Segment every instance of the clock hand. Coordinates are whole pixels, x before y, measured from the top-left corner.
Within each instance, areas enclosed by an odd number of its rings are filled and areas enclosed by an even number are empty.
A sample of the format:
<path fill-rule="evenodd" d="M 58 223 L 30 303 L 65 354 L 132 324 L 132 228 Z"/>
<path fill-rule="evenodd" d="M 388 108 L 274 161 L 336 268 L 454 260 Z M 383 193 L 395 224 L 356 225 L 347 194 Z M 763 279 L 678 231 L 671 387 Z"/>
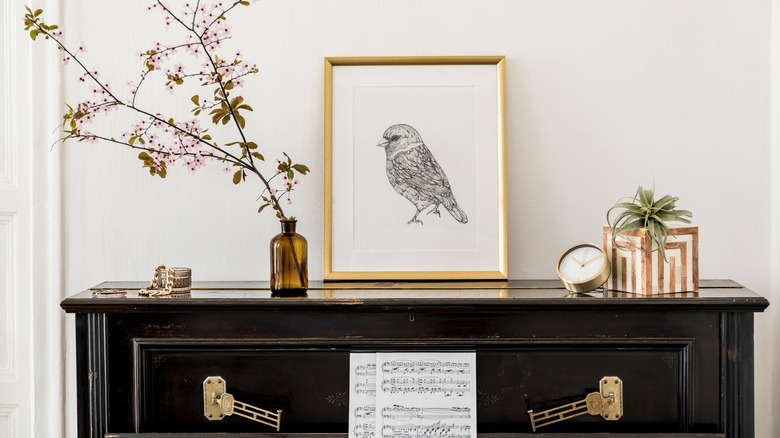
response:
<path fill-rule="evenodd" d="M 583 266 L 591 262 L 592 261 L 597 259 L 601 257 L 601 255 L 598 255 L 588 260 L 581 265 Z"/>
<path fill-rule="evenodd" d="M 581 262 L 573 256 L 571 256 L 572 260 L 573 260 L 579 264 L 582 266 L 580 267 L 584 266 L 584 263 Z"/>

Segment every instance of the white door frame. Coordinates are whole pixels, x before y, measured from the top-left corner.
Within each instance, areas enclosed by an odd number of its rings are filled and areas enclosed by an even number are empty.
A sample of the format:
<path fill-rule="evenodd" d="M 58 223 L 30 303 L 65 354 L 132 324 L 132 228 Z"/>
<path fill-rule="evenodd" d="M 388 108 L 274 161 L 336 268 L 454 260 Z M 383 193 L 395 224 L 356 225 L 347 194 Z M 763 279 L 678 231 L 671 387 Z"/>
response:
<path fill-rule="evenodd" d="M 0 177 L 0 438 L 47 437 L 64 437 L 64 316 L 58 305 L 63 296 L 61 258 L 60 154 L 50 147 L 56 139 L 62 105 L 61 73 L 56 47 L 52 44 L 33 43 L 23 30 L 25 4 L 46 10 L 50 22 L 60 21 L 62 7 L 59 0 L 5 0 L 0 7 L 0 35 L 4 61 L 0 70 Z"/>

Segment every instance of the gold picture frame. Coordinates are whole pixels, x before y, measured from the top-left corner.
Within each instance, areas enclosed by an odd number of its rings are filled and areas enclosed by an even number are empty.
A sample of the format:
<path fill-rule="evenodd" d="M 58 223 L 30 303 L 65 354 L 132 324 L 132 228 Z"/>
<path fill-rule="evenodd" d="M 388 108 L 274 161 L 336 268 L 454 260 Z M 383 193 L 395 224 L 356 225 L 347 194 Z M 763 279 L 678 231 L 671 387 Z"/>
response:
<path fill-rule="evenodd" d="M 506 90 L 505 90 L 505 56 L 444 56 L 444 57 L 329 57 L 324 59 L 324 230 L 323 231 L 323 277 L 325 281 L 507 280 Z M 380 141 L 392 127 L 410 127 L 409 119 L 429 129 L 417 137 L 430 138 L 439 148 L 430 152 L 439 173 L 450 167 L 456 179 L 441 174 L 449 194 L 454 195 L 457 189 L 468 195 L 456 203 L 452 213 L 452 203 L 431 202 L 421 210 L 419 198 L 397 196 L 404 191 L 391 183 L 378 162 L 394 155 L 368 147 L 379 144 L 362 141 L 370 137 L 367 132 Z M 404 208 L 416 214 L 407 224 L 396 218 Z M 369 163 L 358 158 L 370 157 L 370 170 L 354 163 Z M 468 210 L 458 208 L 458 202 L 470 205 Z M 449 130 L 460 130 L 466 134 L 459 136 Z M 400 245 L 407 239 L 409 248 Z M 422 141 L 405 148 L 417 147 Z M 422 220 L 431 224 L 426 229 Z M 360 205 L 359 200 L 371 201 Z"/>

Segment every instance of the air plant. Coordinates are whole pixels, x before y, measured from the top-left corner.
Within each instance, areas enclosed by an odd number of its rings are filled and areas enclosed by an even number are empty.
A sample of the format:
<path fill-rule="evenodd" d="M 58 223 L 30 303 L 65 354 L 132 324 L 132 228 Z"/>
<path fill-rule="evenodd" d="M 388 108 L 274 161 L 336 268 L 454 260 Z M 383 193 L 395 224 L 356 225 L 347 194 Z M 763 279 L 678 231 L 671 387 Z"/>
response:
<path fill-rule="evenodd" d="M 654 190 L 649 190 L 639 186 L 633 198 L 622 198 L 612 207 L 607 211 L 607 223 L 612 229 L 612 245 L 621 249 L 628 249 L 619 245 L 616 239 L 620 234 L 634 230 L 645 229 L 653 244 L 651 250 L 639 249 L 645 252 L 651 252 L 660 251 L 665 261 L 668 261 L 665 252 L 665 246 L 670 229 L 667 223 L 676 222 L 691 223 L 688 218 L 692 217 L 692 212 L 685 210 L 676 210 L 676 203 L 679 198 L 667 195 L 655 200 Z M 610 214 L 617 209 L 624 209 L 615 217 L 614 221 L 610 221 Z"/>

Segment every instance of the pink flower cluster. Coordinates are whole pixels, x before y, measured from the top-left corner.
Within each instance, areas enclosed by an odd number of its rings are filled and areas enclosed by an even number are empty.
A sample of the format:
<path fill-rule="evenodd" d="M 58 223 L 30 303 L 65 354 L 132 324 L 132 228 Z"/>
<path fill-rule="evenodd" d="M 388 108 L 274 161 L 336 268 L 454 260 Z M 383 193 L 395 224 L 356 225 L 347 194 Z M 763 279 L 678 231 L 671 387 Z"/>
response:
<path fill-rule="evenodd" d="M 86 129 L 86 126 L 92 123 L 95 119 L 97 115 L 108 113 L 117 109 L 122 104 L 113 98 L 110 92 L 110 85 L 106 83 L 101 86 L 95 86 L 91 87 L 91 98 L 78 103 L 75 109 L 68 113 L 69 119 L 72 119 L 74 125 L 69 125 L 73 135 L 82 137 L 87 143 L 94 143 L 99 139 L 96 135 Z M 96 75 L 98 72 L 91 72 Z"/>
<path fill-rule="evenodd" d="M 207 163 L 208 160 L 217 158 L 210 152 L 211 148 L 199 139 L 204 131 L 197 119 L 183 122 L 170 124 L 157 120 L 139 120 L 133 124 L 130 131 L 122 134 L 122 139 L 126 141 L 132 138 L 139 142 L 143 139 L 143 148 L 147 149 L 157 168 L 161 168 L 163 164 L 167 167 L 181 161 L 189 170 L 194 172 Z"/>
<path fill-rule="evenodd" d="M 169 80 L 166 84 L 167 91 L 172 94 L 175 87 L 187 77 L 197 77 L 201 83 L 214 84 L 219 82 L 218 74 L 222 76 L 223 83 L 232 82 L 232 87 L 243 86 L 243 76 L 257 72 L 257 64 L 244 64 L 238 52 L 232 61 L 210 55 L 198 71 L 186 72 L 181 64 L 166 69 L 164 65 L 173 61 L 173 55 L 181 50 L 197 58 L 205 53 L 209 55 L 222 46 L 222 42 L 230 36 L 230 28 L 225 20 L 219 18 L 228 10 L 222 1 L 208 4 L 200 3 L 196 10 L 189 2 L 182 13 L 182 24 L 191 30 L 183 44 L 172 46 L 167 46 L 157 41 L 152 48 L 139 54 L 145 65 L 141 80 L 152 70 L 165 70 Z M 147 9 L 161 11 L 167 26 L 175 19 L 170 10 L 160 4 L 154 4 Z M 230 8 L 237 2 L 230 2 Z"/>
<path fill-rule="evenodd" d="M 206 133 L 197 119 L 181 122 L 175 122 L 159 114 L 150 114 L 135 107 L 135 98 L 147 75 L 155 71 L 164 72 L 168 79 L 166 87 L 172 94 L 176 85 L 191 77 L 198 77 L 201 82 L 207 84 L 221 83 L 230 89 L 243 84 L 243 77 L 258 72 L 257 65 L 244 63 L 239 52 L 232 60 L 213 54 L 230 35 L 231 29 L 220 16 L 237 5 L 237 1 L 231 1 L 226 5 L 219 1 L 211 3 L 198 2 L 197 10 L 190 4 L 186 4 L 182 19 L 175 17 L 164 3 L 157 1 L 147 9 L 160 11 L 167 25 L 182 24 L 191 31 L 183 43 L 171 46 L 156 41 L 151 48 L 139 54 L 143 62 L 143 69 L 137 82 L 128 82 L 130 96 L 126 103 L 117 99 L 108 84 L 102 81 L 98 70 L 87 70 L 78 78 L 82 82 L 92 82 L 90 97 L 77 105 L 69 114 L 71 121 L 69 135 L 92 144 L 101 139 L 124 143 L 147 152 L 158 170 L 179 162 L 191 171 L 196 171 L 209 161 L 226 158 L 226 152 L 209 145 L 210 141 L 202 138 Z M 121 106 L 144 113 L 144 118 L 134 123 L 127 132 L 123 132 L 119 140 L 95 134 L 87 129 L 97 116 L 116 109 Z M 181 52 L 192 55 L 204 61 L 199 68 L 189 71 L 176 55 Z M 82 41 L 75 51 L 66 54 L 62 60 L 63 65 L 78 58 L 77 54 L 87 52 L 87 47 Z M 284 177 L 280 191 L 288 193 L 297 181 L 291 182 Z M 203 112 L 218 105 L 219 101 L 204 100 L 202 104 Z"/>

